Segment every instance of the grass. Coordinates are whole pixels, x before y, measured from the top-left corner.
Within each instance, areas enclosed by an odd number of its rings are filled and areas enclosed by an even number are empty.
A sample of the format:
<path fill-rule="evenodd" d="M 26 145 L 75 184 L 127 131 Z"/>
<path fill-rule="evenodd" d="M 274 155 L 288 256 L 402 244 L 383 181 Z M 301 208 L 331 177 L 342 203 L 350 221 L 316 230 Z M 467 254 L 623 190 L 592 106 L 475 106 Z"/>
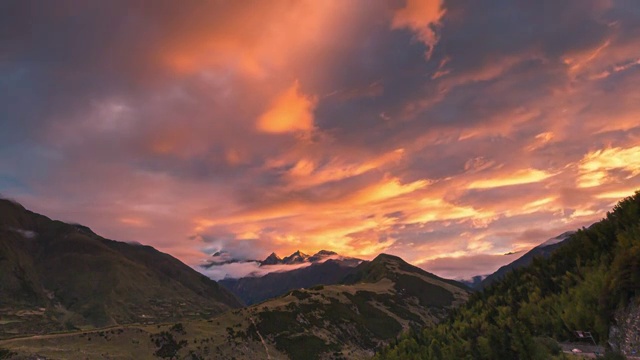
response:
<path fill-rule="evenodd" d="M 335 346 L 333 347 L 326 343 L 320 338 L 316 336 L 307 334 L 298 335 L 289 337 L 285 336 L 280 337 L 276 337 L 277 348 L 283 351 L 293 360 L 315 360 L 320 358 L 321 354 L 326 352 L 335 350 Z"/>

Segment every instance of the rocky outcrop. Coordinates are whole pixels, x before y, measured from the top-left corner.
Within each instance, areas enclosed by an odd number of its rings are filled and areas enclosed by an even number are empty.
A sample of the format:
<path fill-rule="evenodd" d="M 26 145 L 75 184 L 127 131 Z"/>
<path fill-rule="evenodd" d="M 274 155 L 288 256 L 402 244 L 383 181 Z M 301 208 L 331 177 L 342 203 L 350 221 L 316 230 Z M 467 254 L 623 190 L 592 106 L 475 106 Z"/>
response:
<path fill-rule="evenodd" d="M 640 353 L 640 307 L 635 300 L 633 300 L 626 308 L 617 311 L 614 317 L 615 325 L 612 325 L 609 330 L 609 344 L 614 351 L 618 351 L 627 356 L 638 356 Z"/>

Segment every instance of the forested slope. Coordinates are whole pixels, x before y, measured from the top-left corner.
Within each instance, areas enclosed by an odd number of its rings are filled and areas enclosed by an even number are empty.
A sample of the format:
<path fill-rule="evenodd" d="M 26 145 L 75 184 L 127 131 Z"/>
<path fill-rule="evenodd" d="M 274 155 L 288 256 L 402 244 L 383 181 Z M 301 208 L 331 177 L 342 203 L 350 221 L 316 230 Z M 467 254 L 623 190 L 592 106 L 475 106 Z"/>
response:
<path fill-rule="evenodd" d="M 432 328 L 408 335 L 377 355 L 375 359 L 547 359 L 553 356 L 555 341 L 573 340 L 573 331 L 580 330 L 591 331 L 599 344 L 606 344 L 611 324 L 615 326 L 614 313 L 635 301 L 640 289 L 640 191 L 633 196 L 622 200 L 603 220 L 576 232 L 548 259 L 536 258 L 530 266 L 514 271 L 482 292 L 474 294 L 466 304 L 453 311 L 449 319 Z"/>

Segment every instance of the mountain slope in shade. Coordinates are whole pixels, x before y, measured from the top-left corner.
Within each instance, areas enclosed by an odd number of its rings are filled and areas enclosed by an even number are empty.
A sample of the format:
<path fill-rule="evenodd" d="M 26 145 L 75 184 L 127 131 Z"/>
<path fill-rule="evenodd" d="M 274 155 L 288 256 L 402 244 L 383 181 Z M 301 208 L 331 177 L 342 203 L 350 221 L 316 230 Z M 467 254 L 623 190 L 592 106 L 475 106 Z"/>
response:
<path fill-rule="evenodd" d="M 432 326 L 444 318 L 452 308 L 464 303 L 470 295 L 466 287 L 454 281 L 443 279 L 412 266 L 395 256 L 381 255 L 372 261 L 363 263 L 341 284 L 294 290 L 280 297 L 250 307 L 227 312 L 210 320 L 194 320 L 157 327 L 131 327 L 111 329 L 106 335 L 98 333 L 70 334 L 50 339 L 26 339 L 9 342 L 0 342 L 0 346 L 25 354 L 37 352 L 47 357 L 72 359 L 100 357 L 107 353 L 113 357 L 135 354 L 135 358 L 152 358 L 153 353 L 162 349 L 163 344 L 177 345 L 167 349 L 174 358 L 237 359 L 286 359 L 299 360 L 322 359 L 368 359 L 376 349 L 395 340 L 403 331 L 424 326 Z M 76 348 L 82 348 L 82 354 L 77 353 Z"/>
<path fill-rule="evenodd" d="M 563 242 L 571 236 L 575 232 L 569 231 L 550 239 L 535 247 L 513 262 L 501 267 L 496 272 L 486 277 L 475 289 L 481 289 L 487 287 L 497 280 L 502 279 L 506 274 L 515 269 L 524 267 L 530 265 L 535 257 L 539 257 L 548 258 L 555 250 L 561 246 Z"/>
<path fill-rule="evenodd" d="M 169 255 L 160 252 L 151 247 L 131 244 L 104 239 L 83 226 L 63 223 L 26 210 L 18 204 L 0 198 L 0 318 L 5 324 L 0 327 L 0 337 L 49 332 L 66 328 L 100 326 L 137 322 L 157 322 L 192 316 L 217 314 L 242 305 L 236 297 L 218 284 Z"/>
<path fill-rule="evenodd" d="M 217 281 L 237 296 L 247 305 L 251 305 L 272 298 L 282 295 L 291 290 L 302 288 L 306 288 L 318 285 L 327 285 L 336 284 L 351 272 L 362 261 L 357 259 L 335 260 L 331 259 L 324 262 L 314 263 L 309 266 L 287 271 L 275 272 L 267 274 L 261 277 L 246 277 L 238 279 L 233 279 L 229 278 Z"/>
<path fill-rule="evenodd" d="M 481 286 L 482 282 L 489 275 L 477 275 L 467 279 L 459 279 L 457 280 L 472 289 L 480 289 L 482 285 Z"/>

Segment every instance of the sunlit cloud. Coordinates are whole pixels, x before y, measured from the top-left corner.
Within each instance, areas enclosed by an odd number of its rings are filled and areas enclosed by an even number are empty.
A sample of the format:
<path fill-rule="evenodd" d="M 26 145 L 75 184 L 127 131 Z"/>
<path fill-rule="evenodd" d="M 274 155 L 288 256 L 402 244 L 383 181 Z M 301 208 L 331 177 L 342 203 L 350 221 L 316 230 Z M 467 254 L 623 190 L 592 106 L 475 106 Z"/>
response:
<path fill-rule="evenodd" d="M 427 56 L 429 58 L 432 51 L 438 40 L 438 37 L 434 29 L 439 23 L 446 11 L 443 7 L 443 0 L 407 0 L 404 7 L 396 11 L 392 20 L 392 28 L 396 29 L 401 28 L 407 28 L 415 32 L 417 37 L 421 41 L 428 47 Z"/>
<path fill-rule="evenodd" d="M 489 219 L 494 215 L 491 212 L 483 213 L 469 206 L 457 206 L 447 202 L 439 198 L 419 198 L 413 205 L 411 209 L 406 211 L 411 214 L 407 217 L 407 221 L 411 223 L 424 223 L 446 219 L 447 220 L 455 220 L 471 218 L 478 224 L 484 219 Z"/>
<path fill-rule="evenodd" d="M 632 177 L 640 174 L 640 146 L 628 148 L 610 148 L 594 151 L 586 154 L 579 164 L 580 175 L 577 180 L 579 187 L 595 187 L 606 183 L 612 180 L 610 172 L 617 170 L 624 171 L 623 179 Z"/>
<path fill-rule="evenodd" d="M 309 187 L 353 177 L 363 174 L 369 171 L 380 169 L 390 164 L 397 162 L 403 158 L 404 153 L 404 149 L 397 149 L 373 158 L 366 159 L 362 162 L 349 162 L 337 157 L 319 166 L 311 159 L 300 159 L 295 164 L 286 174 L 287 179 L 290 185 L 297 188 L 302 188 Z M 279 165 L 274 163 L 272 166 Z"/>
<path fill-rule="evenodd" d="M 598 199 L 607 199 L 618 200 L 633 195 L 633 193 L 638 189 L 630 189 L 626 190 L 619 190 L 608 192 L 600 193 L 594 196 Z"/>
<path fill-rule="evenodd" d="M 124 218 L 120 218 L 119 221 L 124 224 L 132 226 L 141 227 L 148 226 L 147 222 L 143 219 L 139 218 L 126 217 Z"/>
<path fill-rule="evenodd" d="M 544 171 L 536 169 L 522 169 L 524 170 L 519 170 L 512 173 L 504 174 L 500 174 L 499 177 L 474 181 L 468 185 L 468 189 L 484 189 L 516 185 L 527 184 L 541 181 L 555 175 Z"/>
<path fill-rule="evenodd" d="M 392 178 L 388 179 L 384 179 L 377 183 L 362 189 L 349 198 L 354 205 L 373 203 L 397 197 L 402 195 L 409 194 L 418 189 L 423 188 L 429 184 L 429 180 L 422 180 L 406 184 L 401 184 L 398 178 Z"/>
<path fill-rule="evenodd" d="M 317 101 L 312 97 L 300 93 L 299 84 L 297 81 L 274 100 L 269 109 L 258 119 L 257 126 L 259 130 L 270 133 L 281 133 L 303 131 L 303 132 L 312 130 L 314 125 L 313 118 L 313 111 Z"/>

